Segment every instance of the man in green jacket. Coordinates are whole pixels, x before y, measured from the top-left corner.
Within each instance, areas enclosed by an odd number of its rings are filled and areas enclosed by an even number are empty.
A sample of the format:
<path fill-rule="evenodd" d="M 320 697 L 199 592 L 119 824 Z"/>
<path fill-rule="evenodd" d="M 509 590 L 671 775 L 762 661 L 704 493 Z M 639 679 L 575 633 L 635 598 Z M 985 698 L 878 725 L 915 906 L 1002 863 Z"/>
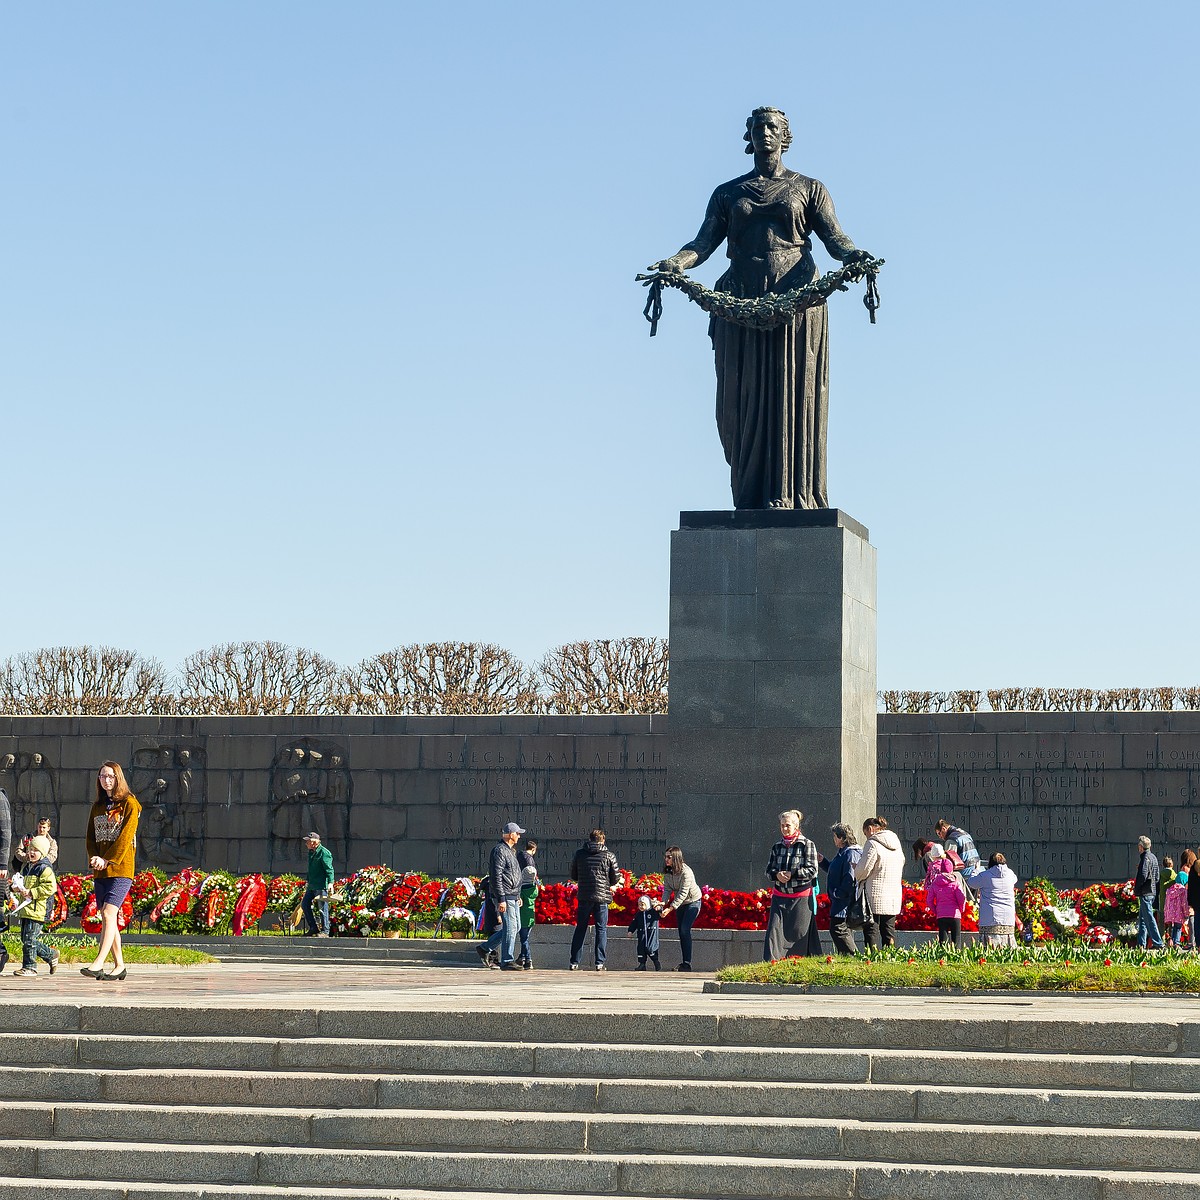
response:
<path fill-rule="evenodd" d="M 306 887 L 301 905 L 307 928 L 305 936 L 328 937 L 329 921 L 328 892 L 334 880 L 332 855 L 329 849 L 322 845 L 320 835 L 314 831 L 304 835 L 309 854 Z M 314 914 L 314 903 L 319 901 L 319 905 Z"/>

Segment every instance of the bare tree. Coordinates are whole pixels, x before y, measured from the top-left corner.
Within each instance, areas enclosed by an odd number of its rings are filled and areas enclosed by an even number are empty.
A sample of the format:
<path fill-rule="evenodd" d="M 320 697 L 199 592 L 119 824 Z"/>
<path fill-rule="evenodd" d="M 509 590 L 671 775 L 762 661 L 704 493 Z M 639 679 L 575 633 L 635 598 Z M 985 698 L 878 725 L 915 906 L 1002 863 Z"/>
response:
<path fill-rule="evenodd" d="M 174 705 L 165 669 L 158 660 L 113 647 L 63 646 L 42 649 L 8 658 L 0 665 L 0 709 L 12 715 L 121 715 L 159 712 Z"/>
<path fill-rule="evenodd" d="M 566 714 L 608 713 L 627 714 L 663 713 L 667 711 L 669 664 L 669 647 L 666 639 L 651 637 L 628 637 L 568 643 L 554 648 L 543 657 L 538 667 L 549 711 Z"/>
<path fill-rule="evenodd" d="M 541 703 L 535 674 L 510 652 L 494 644 L 451 642 L 404 645 L 366 659 L 343 675 L 340 685 L 344 703 L 350 698 L 358 711 L 388 714 L 525 714 L 539 712 Z"/>
<path fill-rule="evenodd" d="M 183 663 L 184 705 L 189 711 L 227 715 L 298 715 L 326 712 L 329 695 L 335 691 L 340 673 L 337 664 L 313 651 L 273 641 L 248 641 L 219 645 L 193 653 Z"/>

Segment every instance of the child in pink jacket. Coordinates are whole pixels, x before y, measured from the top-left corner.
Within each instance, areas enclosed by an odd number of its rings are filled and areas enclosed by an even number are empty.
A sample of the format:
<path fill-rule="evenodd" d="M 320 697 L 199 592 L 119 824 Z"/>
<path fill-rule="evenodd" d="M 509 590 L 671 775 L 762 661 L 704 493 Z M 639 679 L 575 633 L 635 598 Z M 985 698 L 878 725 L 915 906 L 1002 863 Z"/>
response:
<path fill-rule="evenodd" d="M 955 946 L 959 944 L 962 917 L 966 904 L 966 889 L 950 858 L 940 858 L 931 863 L 928 870 L 926 890 L 928 907 L 933 907 L 937 920 L 939 943 Z"/>

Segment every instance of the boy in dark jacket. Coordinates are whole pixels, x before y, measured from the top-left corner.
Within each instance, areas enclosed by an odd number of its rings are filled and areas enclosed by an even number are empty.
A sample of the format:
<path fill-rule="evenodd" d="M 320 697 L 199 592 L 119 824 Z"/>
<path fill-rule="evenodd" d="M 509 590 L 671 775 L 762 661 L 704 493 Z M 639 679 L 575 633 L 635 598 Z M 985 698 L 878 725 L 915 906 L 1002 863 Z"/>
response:
<path fill-rule="evenodd" d="M 638 903 L 638 910 L 629 927 L 631 933 L 637 937 L 638 970 L 643 971 L 647 970 L 647 958 L 653 961 L 656 971 L 661 969 L 659 957 L 659 914 L 653 909 L 649 896 L 640 896 Z"/>

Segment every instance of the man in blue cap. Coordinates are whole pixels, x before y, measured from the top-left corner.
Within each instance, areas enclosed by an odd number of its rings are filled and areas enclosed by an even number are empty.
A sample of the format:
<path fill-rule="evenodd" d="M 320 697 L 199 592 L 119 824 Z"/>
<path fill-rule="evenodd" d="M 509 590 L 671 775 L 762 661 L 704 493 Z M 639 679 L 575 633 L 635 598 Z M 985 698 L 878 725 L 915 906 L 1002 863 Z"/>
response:
<path fill-rule="evenodd" d="M 499 969 L 506 971 L 521 970 L 515 959 L 520 921 L 520 895 L 522 871 L 513 849 L 525 830 L 516 823 L 510 821 L 503 827 L 499 841 L 492 851 L 489 862 L 488 888 L 501 923 L 484 945 L 477 948 L 484 966 L 495 967 L 493 952 L 499 950 Z"/>

